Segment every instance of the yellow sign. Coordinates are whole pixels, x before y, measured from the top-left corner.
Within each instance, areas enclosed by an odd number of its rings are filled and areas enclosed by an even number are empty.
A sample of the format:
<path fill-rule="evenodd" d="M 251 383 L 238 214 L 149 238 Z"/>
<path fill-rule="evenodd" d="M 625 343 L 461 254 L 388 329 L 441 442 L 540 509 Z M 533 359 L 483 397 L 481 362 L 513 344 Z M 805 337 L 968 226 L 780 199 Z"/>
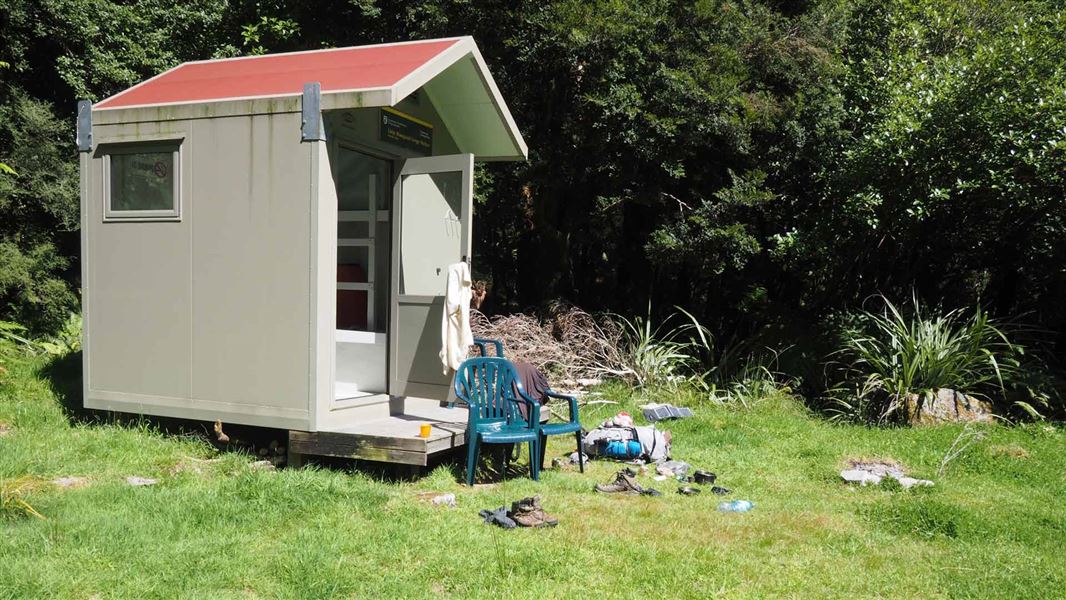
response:
<path fill-rule="evenodd" d="M 428 155 L 432 153 L 433 125 L 427 122 L 389 107 L 382 107 L 381 112 L 381 119 L 380 136 L 382 140 Z"/>

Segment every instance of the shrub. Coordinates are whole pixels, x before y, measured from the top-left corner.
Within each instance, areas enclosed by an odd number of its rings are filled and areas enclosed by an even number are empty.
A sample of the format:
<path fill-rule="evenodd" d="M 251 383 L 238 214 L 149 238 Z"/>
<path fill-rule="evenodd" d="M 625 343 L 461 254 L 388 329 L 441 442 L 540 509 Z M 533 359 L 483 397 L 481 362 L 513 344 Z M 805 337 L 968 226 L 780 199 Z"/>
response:
<path fill-rule="evenodd" d="M 696 321 L 674 327 L 668 327 L 673 315 L 653 326 L 649 308 L 649 316 L 629 318 L 615 317 L 622 331 L 622 364 L 638 387 L 645 388 L 666 385 L 674 385 L 688 380 L 697 362 L 695 357 L 696 345 L 690 334 L 695 330 L 703 331 Z"/>
<path fill-rule="evenodd" d="M 1007 391 L 1023 382 L 1025 376 L 1022 366 L 1025 352 L 1023 347 L 1009 339 L 1007 326 L 993 320 L 979 307 L 972 310 L 955 310 L 942 314 L 931 314 L 914 299 L 906 313 L 883 296 L 878 298 L 883 305 L 881 311 L 859 311 L 841 333 L 840 349 L 836 351 L 830 369 L 839 371 L 841 382 L 829 392 L 834 412 L 843 417 L 876 422 L 892 421 L 902 417 L 902 408 L 908 396 L 930 394 L 940 389 L 952 389 L 991 400 L 995 405 L 1012 404 L 1035 416 L 1039 415 L 1033 403 L 1019 400 L 1007 403 Z M 1036 405 L 1047 406 L 1047 397 L 1031 393 Z"/>

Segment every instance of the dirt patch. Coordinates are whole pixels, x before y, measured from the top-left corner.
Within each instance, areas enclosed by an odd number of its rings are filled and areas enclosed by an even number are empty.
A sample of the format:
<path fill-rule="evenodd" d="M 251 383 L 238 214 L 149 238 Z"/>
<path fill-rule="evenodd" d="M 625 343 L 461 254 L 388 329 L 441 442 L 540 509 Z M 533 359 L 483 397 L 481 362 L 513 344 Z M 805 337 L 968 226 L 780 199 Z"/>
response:
<path fill-rule="evenodd" d="M 415 495 L 420 501 L 428 503 L 434 506 L 457 507 L 456 496 L 454 493 L 435 492 L 430 491 L 428 492 L 421 492 Z"/>
<path fill-rule="evenodd" d="M 183 473 L 188 473 L 196 475 L 202 475 L 209 470 L 215 465 L 221 462 L 221 459 L 202 459 L 185 456 L 169 469 L 170 475 L 174 476 Z"/>
<path fill-rule="evenodd" d="M 77 476 L 66 476 L 64 477 L 59 477 L 51 480 L 51 483 L 57 487 L 68 490 L 84 488 L 90 486 L 90 481 L 87 477 Z"/>
<path fill-rule="evenodd" d="M 1004 445 L 992 446 L 988 451 L 994 456 L 1007 456 L 1013 458 L 1020 459 L 1029 458 L 1030 454 L 1028 450 L 1023 447 L 1016 444 L 1011 444 L 1009 445 Z"/>
<path fill-rule="evenodd" d="M 892 459 L 878 459 L 852 458 L 845 461 L 846 469 L 857 469 L 867 471 L 875 474 L 881 477 L 888 475 L 903 476 L 905 470 L 902 464 Z"/>
<path fill-rule="evenodd" d="M 8 434 L 13 430 L 7 423 L 0 422 L 0 437 Z"/>

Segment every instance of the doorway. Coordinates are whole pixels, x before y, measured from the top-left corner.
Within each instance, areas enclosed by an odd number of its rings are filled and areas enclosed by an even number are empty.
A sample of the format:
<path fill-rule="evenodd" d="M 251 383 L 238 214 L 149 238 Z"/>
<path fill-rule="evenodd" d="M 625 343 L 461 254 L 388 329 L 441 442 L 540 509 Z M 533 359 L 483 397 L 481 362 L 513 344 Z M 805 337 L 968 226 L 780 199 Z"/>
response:
<path fill-rule="evenodd" d="M 334 391 L 335 401 L 387 393 L 387 333 L 388 329 L 391 247 L 392 161 L 359 150 L 353 145 L 338 142 L 334 147 L 333 172 L 338 204 L 337 223 L 336 322 L 335 382 Z"/>

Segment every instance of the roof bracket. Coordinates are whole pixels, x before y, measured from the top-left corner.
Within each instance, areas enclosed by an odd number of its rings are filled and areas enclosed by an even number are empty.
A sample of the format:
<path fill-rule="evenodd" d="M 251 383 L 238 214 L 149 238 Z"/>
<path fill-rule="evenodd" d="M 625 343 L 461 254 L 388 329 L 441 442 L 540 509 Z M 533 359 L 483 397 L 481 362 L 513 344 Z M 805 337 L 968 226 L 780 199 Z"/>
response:
<path fill-rule="evenodd" d="M 88 100 L 78 100 L 77 106 L 76 144 L 78 152 L 89 152 L 92 148 L 92 103 Z"/>
<path fill-rule="evenodd" d="M 304 83 L 301 106 L 302 114 L 301 141 L 324 141 L 325 138 L 321 115 L 321 87 L 319 82 Z"/>

